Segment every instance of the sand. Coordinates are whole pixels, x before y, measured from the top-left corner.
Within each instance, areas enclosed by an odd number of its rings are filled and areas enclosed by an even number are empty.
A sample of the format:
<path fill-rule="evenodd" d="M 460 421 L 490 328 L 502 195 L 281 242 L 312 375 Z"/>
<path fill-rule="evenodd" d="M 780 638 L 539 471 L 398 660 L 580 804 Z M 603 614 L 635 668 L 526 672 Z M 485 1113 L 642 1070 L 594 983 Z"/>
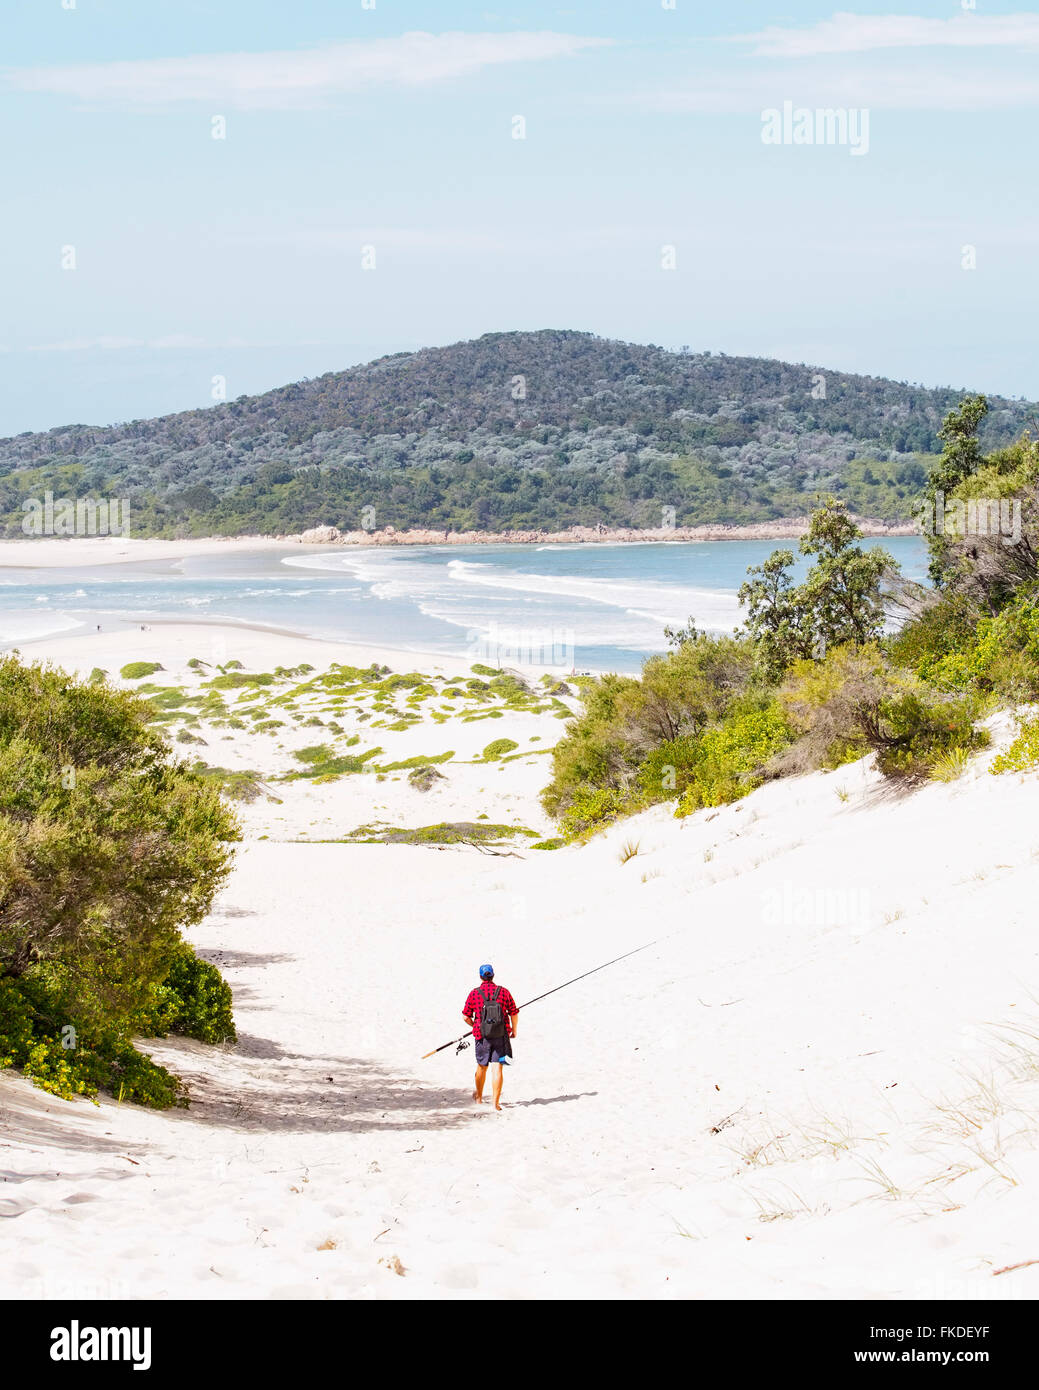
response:
<path fill-rule="evenodd" d="M 106 536 L 102 537 L 35 538 L 0 540 L 0 568 L 72 568 L 142 561 L 166 560 L 173 561 L 192 556 L 215 553 L 251 552 L 262 549 L 296 550 L 297 546 L 284 538 L 257 537 L 209 538 L 186 540 L 141 539 L 128 536 Z"/>
<path fill-rule="evenodd" d="M 493 737 L 546 747 L 565 727 L 554 715 L 513 712 L 496 721 L 439 723 L 380 736 L 386 751 L 455 749 L 445 789 L 419 793 L 404 780 L 274 784 L 283 800 L 244 806 L 245 842 L 213 913 L 190 937 L 233 985 L 239 1043 L 218 1049 L 171 1039 L 147 1046 L 191 1083 L 191 1109 L 157 1114 L 129 1104 L 56 1101 L 11 1073 L 0 1076 L 2 1213 L 12 1250 L 0 1269 L 0 1293 L 15 1298 L 1035 1298 L 1039 1266 L 996 1272 L 1038 1257 L 1032 1223 L 1038 1180 L 1039 1014 L 1034 907 L 1039 891 L 1039 777 L 991 777 L 987 764 L 1010 733 L 1009 720 L 993 720 L 995 742 L 958 781 L 896 797 L 865 762 L 768 785 L 732 806 L 678 820 L 664 804 L 580 846 L 541 852 L 518 840 L 507 851 L 327 842 L 371 816 L 409 825 L 480 814 L 551 833 L 536 800 L 549 760 L 536 755 L 497 766 L 462 762 Z M 421 1054 L 461 1032 L 460 1008 L 485 959 L 520 1002 L 650 941 L 652 946 L 523 1012 L 501 1113 L 471 1104 L 473 1050 Z M 58 639 L 32 647 L 82 671 L 131 659 L 161 659 L 161 683 L 189 681 L 186 662 L 214 637 L 210 627 L 154 626 L 150 631 Z M 346 659 L 327 644 L 231 629 L 228 651 L 254 670 Z M 323 731 L 298 728 L 269 735 L 242 732 L 219 746 L 222 766 L 292 767 L 298 740 Z"/>
<path fill-rule="evenodd" d="M 175 561 L 191 556 L 275 550 L 298 553 L 300 545 L 324 549 L 340 545 L 367 547 L 449 545 L 522 545 L 552 543 L 588 544 L 704 542 L 724 540 L 776 540 L 800 538 L 808 528 L 809 517 L 795 517 L 744 525 L 713 524 L 664 530 L 651 529 L 576 527 L 564 531 L 452 532 L 418 529 L 400 532 L 391 527 L 380 530 L 342 532 L 332 526 L 319 526 L 301 534 L 284 536 L 218 537 L 177 540 L 138 538 L 131 535 L 95 537 L 47 537 L 0 540 L 0 568 L 69 568 L 141 561 Z M 863 534 L 873 538 L 919 535 L 917 522 L 890 522 L 872 518 L 857 519 Z"/>

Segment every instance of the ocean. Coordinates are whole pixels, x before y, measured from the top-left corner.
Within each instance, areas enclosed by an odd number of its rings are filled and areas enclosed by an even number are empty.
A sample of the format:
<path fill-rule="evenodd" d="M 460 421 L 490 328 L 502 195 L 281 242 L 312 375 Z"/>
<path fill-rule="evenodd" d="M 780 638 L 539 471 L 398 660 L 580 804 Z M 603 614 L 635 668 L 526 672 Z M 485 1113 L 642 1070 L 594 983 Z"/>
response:
<path fill-rule="evenodd" d="M 60 633 L 165 620 L 245 623 L 394 650 L 463 655 L 491 664 L 536 664 L 571 670 L 637 672 L 646 656 L 666 649 L 665 626 L 683 626 L 691 616 L 697 626 L 716 632 L 730 631 L 742 620 L 736 594 L 749 566 L 759 564 L 776 548 L 796 549 L 796 542 L 725 541 L 689 543 L 422 546 L 387 549 L 332 548 L 326 551 L 241 551 L 162 561 L 66 569 L 0 569 L 0 647 L 29 650 L 33 641 Z M 925 579 L 926 551 L 920 538 L 898 537 L 862 544 L 885 546 L 910 578 Z"/>

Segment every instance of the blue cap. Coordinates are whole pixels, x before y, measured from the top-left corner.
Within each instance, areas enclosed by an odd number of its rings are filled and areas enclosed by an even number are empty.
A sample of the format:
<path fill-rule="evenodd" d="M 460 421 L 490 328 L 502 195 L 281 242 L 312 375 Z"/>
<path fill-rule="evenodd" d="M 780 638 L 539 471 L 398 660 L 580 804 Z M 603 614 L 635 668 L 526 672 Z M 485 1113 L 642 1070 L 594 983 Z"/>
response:
<path fill-rule="evenodd" d="M 494 972 L 492 964 L 482 964 L 479 969 L 480 978 L 487 979 L 493 977 Z"/>

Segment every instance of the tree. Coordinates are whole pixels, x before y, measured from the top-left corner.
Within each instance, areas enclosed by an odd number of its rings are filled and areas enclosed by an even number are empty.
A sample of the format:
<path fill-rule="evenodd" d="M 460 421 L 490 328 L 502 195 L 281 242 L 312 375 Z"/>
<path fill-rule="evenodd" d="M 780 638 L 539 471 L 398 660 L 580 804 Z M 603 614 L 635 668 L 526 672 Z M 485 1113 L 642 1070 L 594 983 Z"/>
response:
<path fill-rule="evenodd" d="M 693 616 L 689 614 L 685 627 L 675 628 L 664 626 L 663 633 L 670 647 L 677 649 L 687 642 L 693 642 L 706 635 L 705 631 L 697 628 Z"/>
<path fill-rule="evenodd" d="M 949 493 L 979 467 L 983 458 L 978 437 L 978 430 L 989 409 L 987 398 L 983 395 L 975 395 L 966 398 L 946 416 L 937 436 L 943 441 L 942 456 L 931 474 L 930 483 L 932 492 L 939 490 Z"/>
<path fill-rule="evenodd" d="M 799 544 L 800 554 L 817 557 L 802 585 L 795 585 L 790 573 L 795 561 L 790 550 L 776 550 L 762 565 L 748 568 L 749 580 L 741 586 L 738 598 L 749 609 L 745 628 L 758 645 L 759 660 L 768 679 L 775 679 L 795 661 L 821 656 L 828 647 L 849 643 L 860 645 L 876 640 L 883 628 L 885 614 L 881 583 L 885 575 L 896 575 L 899 569 L 889 553 L 879 548 L 864 550 L 854 544 L 863 534 L 847 513 L 846 505 L 829 496 L 811 517 L 808 531 Z"/>
<path fill-rule="evenodd" d="M 818 557 L 803 585 L 806 606 L 810 614 L 816 649 L 847 643 L 862 645 L 876 640 L 882 632 L 885 618 L 881 582 L 886 574 L 896 572 L 898 568 L 892 556 L 878 546 L 864 550 L 853 543 L 862 537 L 861 531 L 848 515 L 844 504 L 831 498 L 812 514 L 808 532 L 799 545 L 802 555 Z"/>
<path fill-rule="evenodd" d="M 930 473 L 926 497 L 928 510 L 924 513 L 924 526 L 930 559 L 929 574 L 935 586 L 943 587 L 949 582 L 956 567 L 950 560 L 950 542 L 938 520 L 944 513 L 944 506 L 939 504 L 939 494 L 944 501 L 982 465 L 984 458 L 977 435 L 982 421 L 989 410 L 987 398 L 981 394 L 966 398 L 946 416 L 938 433 L 943 445 L 941 457 Z"/>
<path fill-rule="evenodd" d="M 791 550 L 777 550 L 761 565 L 747 568 L 748 578 L 738 592 L 738 602 L 749 610 L 745 628 L 758 645 L 759 660 L 765 675 L 774 680 L 794 660 L 811 657 L 813 648 L 811 617 L 805 603 L 803 591 L 794 585 L 789 572 L 796 560 Z"/>

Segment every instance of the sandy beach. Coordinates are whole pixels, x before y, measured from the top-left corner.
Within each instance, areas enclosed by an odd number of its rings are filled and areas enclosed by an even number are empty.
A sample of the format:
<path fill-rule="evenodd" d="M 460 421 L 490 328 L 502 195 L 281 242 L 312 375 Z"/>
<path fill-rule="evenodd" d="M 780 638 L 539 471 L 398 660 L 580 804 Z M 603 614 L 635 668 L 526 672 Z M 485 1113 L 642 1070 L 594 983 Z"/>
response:
<path fill-rule="evenodd" d="M 76 567 L 122 563 L 134 561 L 175 560 L 199 555 L 285 549 L 290 555 L 298 545 L 380 547 L 442 545 L 570 544 L 669 543 L 693 541 L 797 539 L 806 532 L 807 516 L 746 525 L 717 524 L 650 530 L 623 528 L 576 527 L 563 531 L 456 532 L 432 530 L 399 531 L 392 527 L 369 531 L 343 531 L 333 526 L 319 526 L 297 535 L 225 537 L 171 540 L 137 538 L 133 536 L 51 537 L 0 540 L 0 568 Z M 890 522 L 862 517 L 858 522 L 865 536 L 872 537 L 919 535 L 919 526 L 914 522 Z"/>
<path fill-rule="evenodd" d="M 765 786 L 738 803 L 677 821 L 663 804 L 578 847 L 533 849 L 554 833 L 537 800 L 572 694 L 549 695 L 529 671 L 530 702 L 467 689 L 468 667 L 441 658 L 415 663 L 423 683 L 341 699 L 321 679 L 333 661 L 367 667 L 372 652 L 238 628 L 157 624 L 149 629 L 50 639 L 30 651 L 83 674 L 105 668 L 118 684 L 164 689 L 176 750 L 230 771 L 262 773 L 266 791 L 239 807 L 245 835 L 230 884 L 191 940 L 233 985 L 239 1042 L 218 1048 L 168 1038 L 147 1048 L 190 1082 L 190 1109 L 159 1113 L 111 1100 L 60 1102 L 11 1074 L 0 1075 L 4 1228 L 14 1243 L 0 1280 L 7 1298 L 753 1298 L 1035 1298 L 1039 1286 L 1031 1233 L 1039 1160 L 1029 1141 L 1039 1103 L 1039 1009 L 1033 917 L 1039 882 L 1036 777 L 990 777 L 989 761 L 1009 735 L 1008 720 L 993 720 L 994 741 L 959 781 L 895 797 L 865 762 Z M 485 959 L 520 1003 L 643 944 L 643 950 L 524 1012 L 500 1113 L 471 1103 L 473 1049 L 421 1056 L 461 1032 L 460 1008 Z M 226 692 L 233 727 L 201 718 L 190 701 L 219 657 L 246 676 L 308 665 L 314 670 Z M 448 844 L 357 843 L 356 830 L 479 822 L 511 833 Z M 313 744 L 379 750 L 360 774 L 283 780 Z M 427 791 L 410 780 L 415 761 L 449 754 Z M 162 665 L 145 679 L 119 679 L 131 660 Z M 406 675 L 398 654 L 380 663 Z M 499 739 L 515 748 L 485 759 Z"/>
<path fill-rule="evenodd" d="M 198 555 L 255 551 L 259 549 L 276 550 L 293 546 L 292 540 L 263 537 L 215 538 L 191 540 L 172 540 L 140 539 L 130 536 L 52 537 L 0 540 L 0 568 L 78 568 L 88 566 L 122 564 L 135 561 L 176 560 Z"/>

